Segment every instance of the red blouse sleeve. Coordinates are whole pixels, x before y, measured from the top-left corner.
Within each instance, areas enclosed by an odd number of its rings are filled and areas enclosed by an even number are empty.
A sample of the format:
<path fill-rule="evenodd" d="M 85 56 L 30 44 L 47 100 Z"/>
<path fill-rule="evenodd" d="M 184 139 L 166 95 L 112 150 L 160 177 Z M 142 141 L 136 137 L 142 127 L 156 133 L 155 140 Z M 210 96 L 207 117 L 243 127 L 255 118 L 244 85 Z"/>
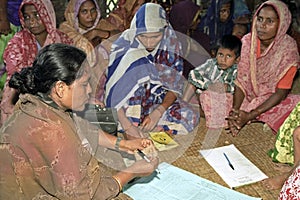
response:
<path fill-rule="evenodd" d="M 277 88 L 282 89 L 291 89 L 292 87 L 293 82 L 295 75 L 297 71 L 297 67 L 296 66 L 292 66 L 294 67 L 291 67 L 281 80 L 278 83 Z"/>

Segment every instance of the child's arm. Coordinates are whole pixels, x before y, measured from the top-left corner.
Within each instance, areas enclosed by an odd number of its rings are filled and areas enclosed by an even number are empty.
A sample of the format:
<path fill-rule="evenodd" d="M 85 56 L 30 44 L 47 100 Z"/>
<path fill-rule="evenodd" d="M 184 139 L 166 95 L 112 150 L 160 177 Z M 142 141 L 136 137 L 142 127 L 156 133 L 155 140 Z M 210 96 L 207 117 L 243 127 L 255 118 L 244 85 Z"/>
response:
<path fill-rule="evenodd" d="M 229 93 L 233 94 L 234 92 L 235 86 L 234 82 L 230 83 L 226 83 L 224 84 L 225 86 L 226 92 Z"/>
<path fill-rule="evenodd" d="M 189 83 L 188 83 L 187 87 L 185 89 L 184 94 L 182 100 L 183 98 L 183 101 L 189 102 L 194 95 L 196 90 L 196 87 L 193 85 Z"/>
<path fill-rule="evenodd" d="M 233 68 L 232 72 L 228 74 L 226 79 L 225 80 L 225 86 L 226 92 L 231 93 L 233 94 L 235 90 L 235 84 L 234 82 L 237 76 L 237 67 L 235 66 L 233 66 Z"/>

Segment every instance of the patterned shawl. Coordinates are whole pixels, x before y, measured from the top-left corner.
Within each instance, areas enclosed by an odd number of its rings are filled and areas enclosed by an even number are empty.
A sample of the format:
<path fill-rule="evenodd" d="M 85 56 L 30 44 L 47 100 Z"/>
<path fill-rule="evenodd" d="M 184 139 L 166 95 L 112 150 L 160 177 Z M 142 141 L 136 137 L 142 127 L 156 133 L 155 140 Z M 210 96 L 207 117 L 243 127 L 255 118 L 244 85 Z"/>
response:
<path fill-rule="evenodd" d="M 72 44 L 72 41 L 63 33 L 56 29 L 56 19 L 54 9 L 52 4 L 50 0 L 23 0 L 20 6 L 19 11 L 20 21 L 23 28 L 20 32 L 16 33 L 14 37 L 9 42 L 3 55 L 4 60 L 6 64 L 6 68 L 8 76 L 8 80 L 15 71 L 19 71 L 23 68 L 27 66 L 31 66 L 38 51 L 37 44 L 35 37 L 25 26 L 24 18 L 21 9 L 26 4 L 33 4 L 36 8 L 39 14 L 42 21 L 45 26 L 48 33 L 44 46 L 54 43 L 61 43 Z"/>
<path fill-rule="evenodd" d="M 127 20 L 131 19 L 130 14 L 134 11 L 134 7 L 140 5 L 136 3 L 139 0 L 125 1 L 127 2 L 121 1 L 118 4 L 118 8 L 111 12 L 107 18 L 101 18 L 101 13 L 98 4 L 96 0 L 92 0 L 96 6 L 97 13 L 97 17 L 93 26 L 86 30 L 81 29 L 78 24 L 78 14 L 80 7 L 83 3 L 88 0 L 70 0 L 68 4 L 64 14 L 66 21 L 61 24 L 59 29 L 63 32 L 67 34 L 74 42 L 75 46 L 83 50 L 87 53 L 87 58 L 91 66 L 95 66 L 97 64 L 97 60 L 101 60 L 97 56 L 102 53 L 107 53 L 103 51 L 103 47 L 102 49 L 100 45 L 96 50 L 92 44 L 83 34 L 84 34 L 93 29 L 97 29 L 110 32 L 119 32 L 125 30 L 126 24 L 127 24 Z"/>
<path fill-rule="evenodd" d="M 278 83 L 292 66 L 298 66 L 299 56 L 296 42 L 288 35 L 286 33 L 291 22 L 291 14 L 287 6 L 283 2 L 276 0 L 270 0 L 265 2 L 258 8 L 253 17 L 252 32 L 243 37 L 242 42 L 243 43 L 241 55 L 241 59 L 238 65 L 238 74 L 236 83 L 243 91 L 246 98 L 249 102 L 255 98 L 259 98 L 258 102 L 262 102 L 269 98 L 271 94 L 275 92 Z M 258 40 L 255 26 L 257 19 L 257 15 L 259 11 L 264 5 L 270 5 L 274 7 L 278 14 L 280 20 L 277 34 L 274 40 L 258 59 L 257 57 L 257 50 Z"/>
<path fill-rule="evenodd" d="M 96 0 L 92 0 L 96 6 L 97 14 L 97 16 L 93 26 L 90 28 L 85 30 L 79 27 L 78 15 L 80 7 L 83 3 L 87 1 L 88 0 L 70 0 L 65 11 L 65 17 L 66 21 L 61 24 L 59 29 L 63 32 L 67 34 L 74 42 L 74 45 L 87 53 L 87 59 L 90 65 L 90 66 L 94 67 L 95 66 L 98 59 L 96 50 L 92 44 L 83 34 L 87 33 L 87 32 L 96 28 L 97 27 L 100 20 L 101 15 L 100 10 L 98 4 Z"/>
<path fill-rule="evenodd" d="M 92 0 L 96 6 L 97 16 L 93 26 L 88 29 L 85 30 L 80 28 L 78 18 L 79 10 L 82 4 L 88 0 L 70 0 L 65 11 L 65 15 L 66 21 L 68 24 L 69 25 L 71 25 L 72 29 L 75 29 L 79 34 L 83 34 L 95 28 L 99 22 L 101 16 L 101 12 L 100 11 L 99 6 L 96 0 Z"/>
<path fill-rule="evenodd" d="M 162 86 L 167 89 L 179 94 L 182 94 L 183 83 L 182 82 L 182 59 L 180 59 L 181 48 L 180 44 L 176 38 L 175 32 L 166 20 L 166 14 L 164 10 L 160 5 L 152 3 L 145 4 L 138 10 L 131 23 L 130 29 L 126 30 L 113 45 L 110 57 L 110 62 L 108 70 L 106 88 L 106 103 L 108 107 L 113 107 L 120 108 L 134 93 L 141 83 L 149 82 L 149 81 L 158 87 Z M 150 54 L 135 36 L 143 33 L 158 32 L 163 30 L 163 38 L 154 51 L 153 50 Z"/>

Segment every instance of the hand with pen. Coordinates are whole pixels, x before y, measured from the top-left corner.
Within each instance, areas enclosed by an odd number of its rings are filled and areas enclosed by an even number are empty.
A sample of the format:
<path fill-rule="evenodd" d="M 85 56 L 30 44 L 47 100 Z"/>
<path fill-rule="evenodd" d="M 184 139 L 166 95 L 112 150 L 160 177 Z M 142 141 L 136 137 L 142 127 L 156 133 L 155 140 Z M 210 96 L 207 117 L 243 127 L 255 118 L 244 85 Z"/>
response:
<path fill-rule="evenodd" d="M 135 156 L 137 161 L 136 162 L 138 165 L 141 161 L 141 163 L 143 166 L 139 169 L 138 170 L 139 173 L 141 173 L 144 175 L 149 175 L 151 174 L 143 174 L 144 173 L 142 171 L 148 168 L 146 167 L 150 165 L 156 168 L 153 168 L 158 172 L 157 167 L 159 163 L 158 155 L 157 151 L 154 146 L 155 145 L 152 145 L 142 150 L 138 149 L 136 152 Z"/>
<path fill-rule="evenodd" d="M 148 162 L 152 162 L 150 161 L 154 158 L 157 158 L 158 157 L 158 153 L 154 145 L 151 145 L 147 147 L 141 150 L 142 149 L 138 149 L 135 153 L 137 154 L 135 154 L 136 160 L 140 160 L 143 159 Z"/>
<path fill-rule="evenodd" d="M 127 168 L 119 172 L 113 176 L 113 179 L 115 179 L 119 186 L 119 191 L 122 191 L 123 186 L 129 182 L 129 181 L 139 177 L 143 177 L 151 175 L 157 168 L 159 163 L 159 161 L 158 157 L 152 158 L 153 157 L 149 158 L 150 162 L 146 161 L 148 160 L 142 159 L 137 161 L 133 164 Z"/>
<path fill-rule="evenodd" d="M 132 171 L 137 177 L 146 176 L 147 176 L 153 173 L 154 170 L 157 170 L 157 167 L 159 163 L 158 154 L 153 144 L 151 145 L 149 145 L 145 148 L 141 149 L 137 149 L 135 152 L 136 162 L 130 167 L 125 171 Z"/>
<path fill-rule="evenodd" d="M 119 136 L 116 140 L 115 144 L 115 148 L 116 150 L 125 151 L 129 153 L 135 153 L 135 155 L 142 152 L 143 156 L 130 166 L 128 168 L 124 169 L 113 176 L 113 177 L 119 185 L 120 191 L 121 191 L 123 186 L 129 181 L 135 178 L 139 177 L 148 176 L 152 174 L 157 168 L 159 163 L 159 158 L 158 160 L 157 152 L 153 144 L 152 140 L 141 138 L 129 140 L 121 139 Z M 143 152 L 147 152 L 147 156 L 143 153 Z M 109 136 L 112 137 L 114 136 Z"/>
<path fill-rule="evenodd" d="M 144 159 L 139 160 L 134 163 L 134 164 L 127 168 L 122 172 L 125 172 L 131 174 L 131 176 L 138 177 L 148 176 L 152 174 L 157 168 L 159 163 L 159 161 L 158 157 L 153 158 L 151 157 L 149 162 Z"/>

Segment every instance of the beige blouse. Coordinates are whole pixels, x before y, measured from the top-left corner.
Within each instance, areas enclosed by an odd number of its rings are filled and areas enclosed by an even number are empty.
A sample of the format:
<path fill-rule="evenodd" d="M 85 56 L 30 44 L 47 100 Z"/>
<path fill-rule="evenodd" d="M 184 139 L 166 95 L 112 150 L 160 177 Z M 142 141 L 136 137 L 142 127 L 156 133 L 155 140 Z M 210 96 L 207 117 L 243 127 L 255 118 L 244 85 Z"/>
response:
<path fill-rule="evenodd" d="M 26 94 L 21 96 L 16 108 L 11 118 L 4 124 L 0 130 L 0 158 L 1 162 L 0 169 L 0 199 L 68 199 L 72 200 L 103 199 L 111 199 L 117 196 L 119 192 L 119 188 L 117 183 L 111 176 L 114 170 L 102 164 L 93 156 L 98 148 L 98 129 L 90 124 L 86 121 L 75 116 L 71 117 L 70 113 L 64 111 L 50 106 L 42 101 L 36 96 Z M 130 198 L 123 194 L 116 199 L 128 199 Z M 82 143 L 82 138 L 87 138 L 88 144 L 83 145 Z"/>

